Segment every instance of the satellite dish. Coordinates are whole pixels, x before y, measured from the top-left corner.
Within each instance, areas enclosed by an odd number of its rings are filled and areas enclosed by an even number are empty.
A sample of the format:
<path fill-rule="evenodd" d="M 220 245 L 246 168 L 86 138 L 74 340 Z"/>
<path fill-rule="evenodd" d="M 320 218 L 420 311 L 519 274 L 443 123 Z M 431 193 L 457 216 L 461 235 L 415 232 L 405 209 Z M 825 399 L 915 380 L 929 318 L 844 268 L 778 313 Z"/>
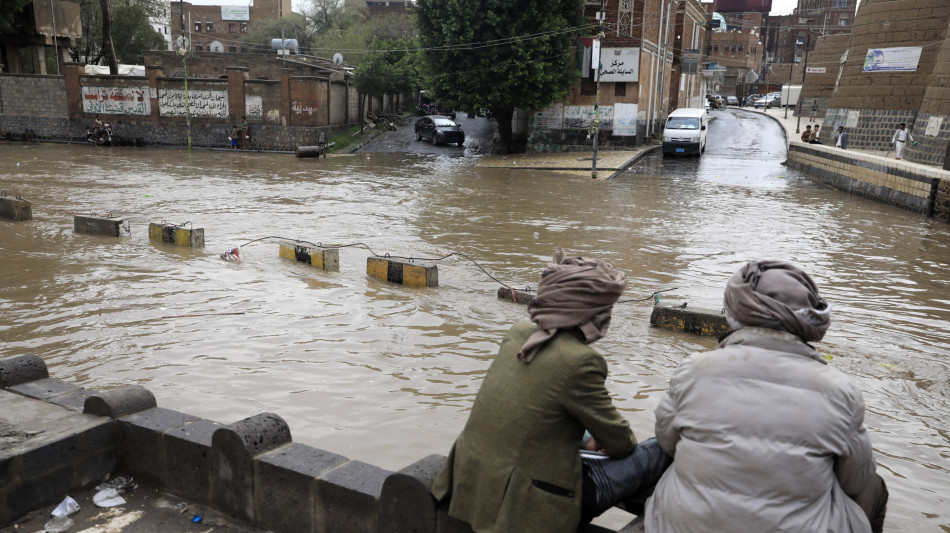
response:
<path fill-rule="evenodd" d="M 343 58 L 342 54 L 338 53 L 337 53 L 333 56 L 332 60 L 334 64 L 339 65 L 343 63 Z"/>

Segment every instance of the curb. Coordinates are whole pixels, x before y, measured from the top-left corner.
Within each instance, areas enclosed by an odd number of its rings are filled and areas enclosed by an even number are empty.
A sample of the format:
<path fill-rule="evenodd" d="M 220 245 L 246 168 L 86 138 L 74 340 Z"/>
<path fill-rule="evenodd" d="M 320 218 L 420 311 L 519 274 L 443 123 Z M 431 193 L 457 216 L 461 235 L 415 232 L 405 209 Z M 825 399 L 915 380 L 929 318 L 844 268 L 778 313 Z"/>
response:
<path fill-rule="evenodd" d="M 663 147 L 660 145 L 651 145 L 621 165 L 621 167 L 606 178 L 597 181 L 606 181 L 620 174 L 649 155 L 657 152 Z"/>

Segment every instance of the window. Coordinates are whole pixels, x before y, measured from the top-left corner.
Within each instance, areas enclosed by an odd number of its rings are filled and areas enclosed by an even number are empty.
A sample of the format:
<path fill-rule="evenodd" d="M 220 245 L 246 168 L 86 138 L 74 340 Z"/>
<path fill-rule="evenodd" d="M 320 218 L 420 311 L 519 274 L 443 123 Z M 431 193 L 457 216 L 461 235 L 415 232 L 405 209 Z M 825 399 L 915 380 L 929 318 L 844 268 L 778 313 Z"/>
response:
<path fill-rule="evenodd" d="M 741 52 L 743 51 L 743 45 L 741 45 L 738 47 L 738 51 Z"/>
<path fill-rule="evenodd" d="M 714 45 L 713 48 L 714 52 L 718 52 L 719 51 L 719 47 L 718 44 Z"/>
<path fill-rule="evenodd" d="M 228 23 L 228 32 L 231 33 L 235 33 L 236 31 L 236 23 Z"/>
<path fill-rule="evenodd" d="M 246 33 L 248 32 L 248 28 L 247 23 L 243 23 L 243 21 L 240 26 L 240 32 L 242 33 Z"/>
<path fill-rule="evenodd" d="M 201 52 L 199 51 L 203 51 L 203 47 L 201 43 L 196 42 L 195 45 L 195 50 Z"/>
<path fill-rule="evenodd" d="M 629 0 L 621 0 L 620 3 L 620 10 L 623 11 L 631 11 L 631 1 Z"/>
<path fill-rule="evenodd" d="M 229 46 L 229 52 L 232 53 L 236 53 L 237 51 L 237 45 L 235 42 L 231 42 Z"/>
<path fill-rule="evenodd" d="M 596 93 L 596 82 L 592 79 L 586 78 L 581 80 L 581 95 L 586 96 L 594 96 Z"/>
<path fill-rule="evenodd" d="M 615 87 L 614 96 L 626 96 L 626 82 L 615 82 L 614 87 Z"/>
<path fill-rule="evenodd" d="M 197 32 L 201 32 L 202 28 L 202 23 L 200 17 L 199 19 L 195 19 L 195 31 Z"/>
<path fill-rule="evenodd" d="M 210 19 L 206 21 L 206 32 L 213 32 L 213 23 Z"/>
<path fill-rule="evenodd" d="M 848 26 L 849 22 L 848 17 L 843 17 L 839 19 L 838 24 L 840 26 Z"/>

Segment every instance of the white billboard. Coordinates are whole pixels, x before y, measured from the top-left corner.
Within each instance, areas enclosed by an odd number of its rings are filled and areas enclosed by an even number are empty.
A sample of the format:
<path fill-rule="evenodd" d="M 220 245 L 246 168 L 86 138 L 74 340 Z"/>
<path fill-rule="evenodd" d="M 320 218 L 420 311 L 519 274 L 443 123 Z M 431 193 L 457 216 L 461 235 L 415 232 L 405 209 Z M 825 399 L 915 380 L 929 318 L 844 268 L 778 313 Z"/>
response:
<path fill-rule="evenodd" d="M 639 82 L 639 68 L 640 48 L 602 48 L 600 55 L 600 81 L 605 82 Z"/>
<path fill-rule="evenodd" d="M 894 48 L 869 49 L 866 58 L 863 69 L 864 72 L 911 72 L 916 71 L 922 49 L 921 47 L 896 47 Z"/>
<path fill-rule="evenodd" d="M 222 15 L 222 20 L 227 21 L 249 21 L 249 6 L 221 5 Z"/>

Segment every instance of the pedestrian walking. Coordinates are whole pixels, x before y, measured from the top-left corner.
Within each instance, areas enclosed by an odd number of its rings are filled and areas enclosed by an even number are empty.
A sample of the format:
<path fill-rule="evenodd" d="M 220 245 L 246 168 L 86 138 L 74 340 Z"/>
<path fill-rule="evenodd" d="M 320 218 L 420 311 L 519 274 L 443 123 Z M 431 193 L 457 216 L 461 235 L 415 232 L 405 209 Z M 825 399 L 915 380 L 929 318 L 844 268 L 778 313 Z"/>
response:
<path fill-rule="evenodd" d="M 814 120 L 818 109 L 818 106 L 817 101 L 813 101 L 813 102 L 811 106 L 811 116 L 810 120 Z"/>
<path fill-rule="evenodd" d="M 231 149 L 238 149 L 238 142 L 241 135 L 241 131 L 236 124 L 232 124 L 232 127 L 230 135 L 228 138 L 230 145 Z"/>
<path fill-rule="evenodd" d="M 914 142 L 914 139 L 910 132 L 906 130 L 906 123 L 900 123 L 892 138 L 892 142 L 895 146 L 896 154 L 896 159 L 900 160 L 906 147 L 907 142 Z"/>
<path fill-rule="evenodd" d="M 837 133 L 834 137 L 835 146 L 842 149 L 846 149 L 848 141 L 848 133 L 844 131 L 843 126 L 839 126 Z"/>

